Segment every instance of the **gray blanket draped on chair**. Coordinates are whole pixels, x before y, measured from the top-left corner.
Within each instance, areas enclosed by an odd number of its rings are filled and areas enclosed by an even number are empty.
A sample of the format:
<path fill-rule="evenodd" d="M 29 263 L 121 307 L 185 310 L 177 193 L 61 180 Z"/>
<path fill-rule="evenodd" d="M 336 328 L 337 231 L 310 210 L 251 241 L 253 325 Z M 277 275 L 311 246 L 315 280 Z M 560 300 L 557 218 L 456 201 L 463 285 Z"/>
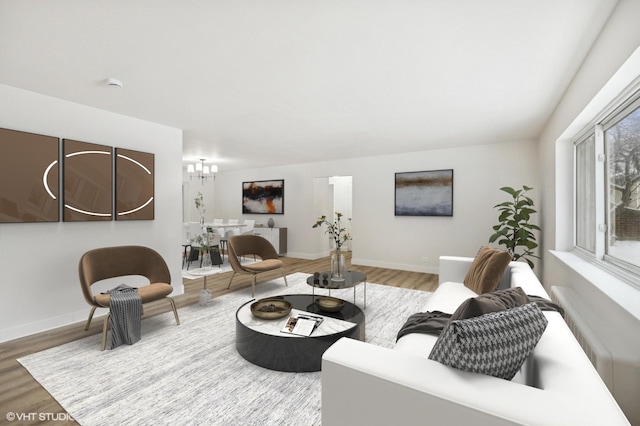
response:
<path fill-rule="evenodd" d="M 110 323 L 112 332 L 111 349 L 124 344 L 133 344 L 140 340 L 141 330 L 142 302 L 136 288 L 122 284 L 108 291 L 110 295 Z"/>

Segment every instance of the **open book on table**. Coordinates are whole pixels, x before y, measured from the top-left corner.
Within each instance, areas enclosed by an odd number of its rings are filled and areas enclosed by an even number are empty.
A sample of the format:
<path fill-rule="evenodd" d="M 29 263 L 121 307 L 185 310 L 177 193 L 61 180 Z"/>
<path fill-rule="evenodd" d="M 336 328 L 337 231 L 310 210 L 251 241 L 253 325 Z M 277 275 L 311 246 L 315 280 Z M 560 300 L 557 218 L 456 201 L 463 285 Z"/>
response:
<path fill-rule="evenodd" d="M 310 336 L 317 327 L 322 323 L 323 319 L 322 317 L 306 313 L 297 313 L 288 319 L 281 331 L 284 333 L 294 334 L 304 336 Z"/>

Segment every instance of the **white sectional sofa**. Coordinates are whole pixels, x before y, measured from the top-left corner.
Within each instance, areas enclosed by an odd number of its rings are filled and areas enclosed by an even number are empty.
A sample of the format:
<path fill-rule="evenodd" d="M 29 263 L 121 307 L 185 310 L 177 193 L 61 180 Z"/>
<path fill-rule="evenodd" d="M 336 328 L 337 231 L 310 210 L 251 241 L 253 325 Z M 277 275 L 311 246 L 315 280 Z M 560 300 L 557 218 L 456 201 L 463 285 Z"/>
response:
<path fill-rule="evenodd" d="M 346 338 L 339 340 L 324 353 L 322 364 L 322 426 L 343 425 L 421 424 L 444 425 L 599 425 L 629 425 L 628 421 L 558 312 L 543 311 L 549 323 L 540 340 L 516 377 L 510 381 L 495 377 L 458 370 L 427 358 L 438 337 L 425 334 L 409 334 L 403 337 L 390 349 Z M 464 300 L 478 295 L 462 284 L 473 258 L 440 257 L 440 287 L 426 301 L 423 310 L 453 313 Z M 549 296 L 527 263 L 511 262 L 497 288 L 521 287 L 527 295 Z"/>

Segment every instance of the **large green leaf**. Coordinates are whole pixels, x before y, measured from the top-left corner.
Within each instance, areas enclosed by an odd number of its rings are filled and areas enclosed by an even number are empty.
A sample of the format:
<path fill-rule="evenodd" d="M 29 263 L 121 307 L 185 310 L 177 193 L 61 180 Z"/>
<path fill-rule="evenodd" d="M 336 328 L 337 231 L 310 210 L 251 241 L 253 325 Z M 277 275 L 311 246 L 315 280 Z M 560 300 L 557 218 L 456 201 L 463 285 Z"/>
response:
<path fill-rule="evenodd" d="M 522 190 L 517 190 L 513 188 L 509 187 L 502 187 L 501 190 L 508 193 L 515 199 L 517 199 L 520 194 L 521 194 Z"/>
<path fill-rule="evenodd" d="M 497 205 L 493 207 L 500 211 L 505 210 L 513 210 L 513 206 L 512 203 L 508 202 L 504 202 L 506 203 L 497 204 Z"/>
<path fill-rule="evenodd" d="M 526 243 L 527 248 L 530 250 L 532 250 L 538 247 L 538 244 L 533 241 L 529 240 Z"/>
<path fill-rule="evenodd" d="M 511 211 L 503 211 L 499 216 L 498 220 L 501 222 L 504 222 L 508 220 L 513 214 Z"/>

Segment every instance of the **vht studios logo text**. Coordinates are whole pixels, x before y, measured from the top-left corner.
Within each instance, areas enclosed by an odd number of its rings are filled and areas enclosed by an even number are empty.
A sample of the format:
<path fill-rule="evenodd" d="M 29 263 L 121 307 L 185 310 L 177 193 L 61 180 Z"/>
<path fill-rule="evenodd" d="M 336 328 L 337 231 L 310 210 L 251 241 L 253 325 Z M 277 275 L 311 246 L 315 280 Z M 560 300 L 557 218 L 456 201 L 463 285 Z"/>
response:
<path fill-rule="evenodd" d="M 34 412 L 26 413 L 18 413 L 10 412 L 6 414 L 6 419 L 11 422 L 16 421 L 24 422 L 25 421 L 67 421 L 73 421 L 74 419 L 67 413 L 38 413 Z"/>

